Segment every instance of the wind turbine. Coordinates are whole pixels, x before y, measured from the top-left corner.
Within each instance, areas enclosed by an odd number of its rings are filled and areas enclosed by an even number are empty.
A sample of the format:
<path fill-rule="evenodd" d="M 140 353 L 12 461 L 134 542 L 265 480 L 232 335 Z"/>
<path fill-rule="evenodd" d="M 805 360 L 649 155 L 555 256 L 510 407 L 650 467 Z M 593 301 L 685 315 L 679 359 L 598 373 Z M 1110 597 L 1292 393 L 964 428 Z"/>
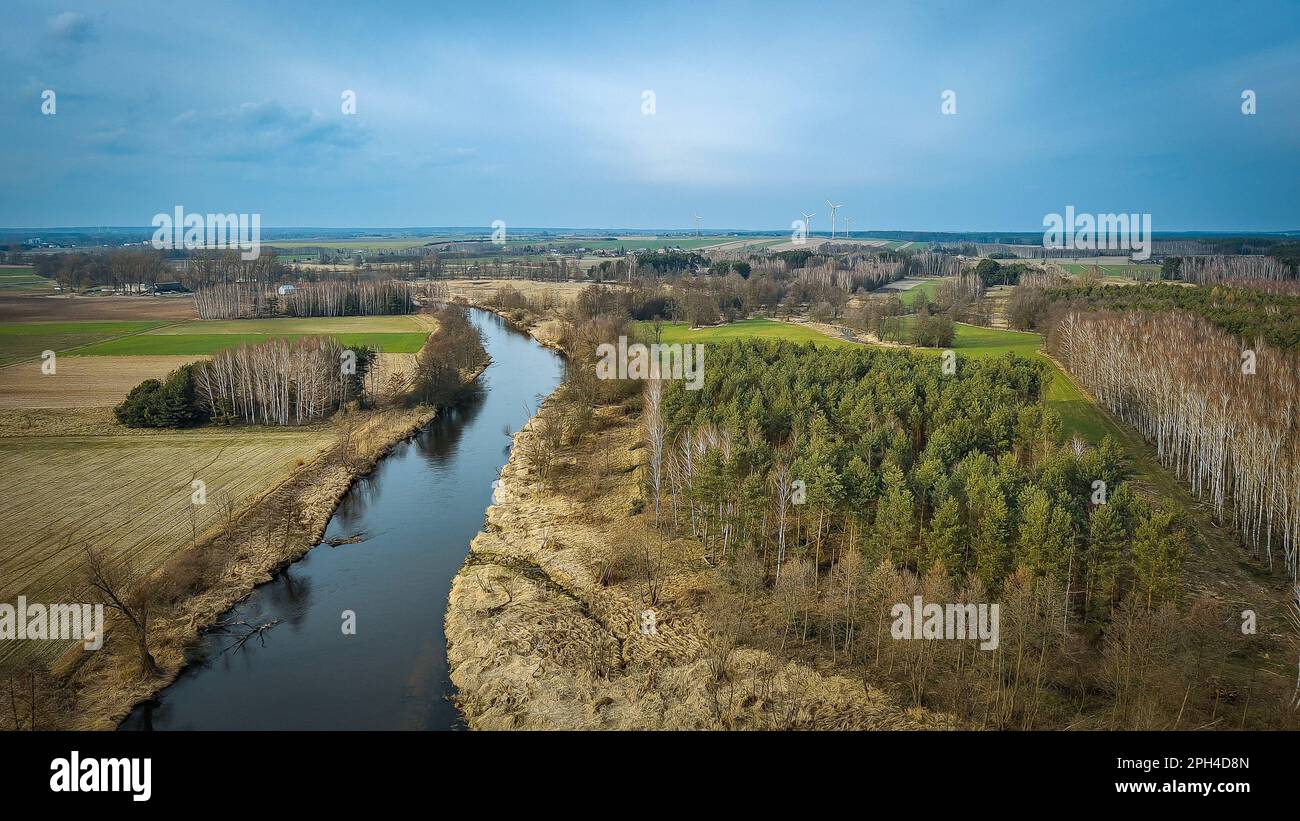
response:
<path fill-rule="evenodd" d="M 815 214 L 816 213 L 805 213 L 801 212 L 804 219 L 805 225 L 805 231 L 807 235 L 811 235 L 811 221 Z"/>
<path fill-rule="evenodd" d="M 697 237 L 701 236 L 700 229 L 700 225 L 701 215 L 697 214 L 693 214 L 693 218 L 696 224 Z"/>
<path fill-rule="evenodd" d="M 842 207 L 842 204 L 835 204 L 828 200 L 827 201 L 830 211 L 830 215 L 832 224 L 831 239 L 835 239 L 836 223 L 836 212 L 838 208 Z"/>
<path fill-rule="evenodd" d="M 851 216 L 846 216 L 845 220 L 846 224 L 846 234 L 851 240 Z"/>

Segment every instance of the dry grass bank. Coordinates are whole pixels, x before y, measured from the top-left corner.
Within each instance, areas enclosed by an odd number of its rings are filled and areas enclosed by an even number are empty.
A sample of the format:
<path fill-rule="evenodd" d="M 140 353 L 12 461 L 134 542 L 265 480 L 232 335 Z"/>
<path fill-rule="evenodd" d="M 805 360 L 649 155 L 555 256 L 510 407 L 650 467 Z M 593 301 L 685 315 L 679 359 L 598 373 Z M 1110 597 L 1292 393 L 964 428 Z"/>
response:
<path fill-rule="evenodd" d="M 735 615 L 743 608 L 695 541 L 661 538 L 642 514 L 633 516 L 642 454 L 637 426 L 617 408 L 602 409 L 592 433 L 562 453 L 545 483 L 525 456 L 538 434 L 537 417 L 517 434 L 513 454 L 502 474 L 503 497 L 487 511 L 488 528 L 471 543 L 471 554 L 453 582 L 445 623 L 452 680 L 458 688 L 458 703 L 472 729 L 781 729 L 907 729 L 945 726 L 940 716 L 902 708 L 884 694 L 856 680 L 785 659 L 752 641 Z M 653 555 L 657 590 L 649 594 L 643 578 L 628 570 L 628 548 Z M 640 623 L 644 609 L 655 611 L 655 633 L 646 635 Z"/>

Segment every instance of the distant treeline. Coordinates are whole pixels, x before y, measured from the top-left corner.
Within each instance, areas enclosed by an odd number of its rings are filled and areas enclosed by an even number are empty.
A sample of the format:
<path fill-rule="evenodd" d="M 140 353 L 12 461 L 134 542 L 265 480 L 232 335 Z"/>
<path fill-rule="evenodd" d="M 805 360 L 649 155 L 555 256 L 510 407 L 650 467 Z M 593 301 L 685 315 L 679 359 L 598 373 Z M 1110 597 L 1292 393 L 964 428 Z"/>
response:
<path fill-rule="evenodd" d="M 1102 285 L 1049 288 L 1041 291 L 1043 297 L 1032 312 L 1023 313 L 1014 309 L 1022 295 L 1017 291 L 1008 309 L 1009 319 L 1016 328 L 1045 328 L 1051 325 L 1049 314 L 1063 315 L 1072 311 L 1102 310 L 1159 314 L 1181 310 L 1204 318 L 1244 343 L 1251 344 L 1258 340 L 1279 348 L 1300 349 L 1300 293 L 1273 292 L 1260 288 L 1218 286 L 1195 288 L 1171 284 L 1151 284 L 1139 286 Z"/>
<path fill-rule="evenodd" d="M 1226 281 L 1249 280 L 1266 280 L 1281 281 L 1294 279 L 1296 275 L 1296 258 L 1287 256 L 1212 256 L 1169 257 L 1162 262 L 1162 275 L 1168 278 L 1175 278 L 1201 285 L 1210 285 Z"/>
<path fill-rule="evenodd" d="M 348 278 L 311 283 L 300 283 L 289 293 L 281 295 L 276 288 L 257 282 L 237 282 L 201 288 L 195 292 L 195 305 L 201 319 L 229 319 L 271 317 L 279 315 L 298 317 L 324 317 L 410 314 L 417 308 L 410 285 L 400 281 Z"/>

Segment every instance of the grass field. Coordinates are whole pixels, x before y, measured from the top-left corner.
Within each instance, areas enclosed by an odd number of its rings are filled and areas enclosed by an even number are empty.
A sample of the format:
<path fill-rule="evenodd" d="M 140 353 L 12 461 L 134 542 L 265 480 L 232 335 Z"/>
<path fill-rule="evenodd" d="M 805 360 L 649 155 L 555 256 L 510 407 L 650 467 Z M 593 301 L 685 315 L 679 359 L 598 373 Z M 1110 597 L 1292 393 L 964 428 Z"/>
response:
<path fill-rule="evenodd" d="M 1106 278 L 1132 279 L 1139 274 L 1158 275 L 1162 266 L 1149 264 L 1100 264 L 1096 266 Z M 1092 265 L 1080 263 L 1060 263 L 1061 267 L 1070 273 L 1077 276 L 1086 273 Z"/>
<path fill-rule="evenodd" d="M 76 347 L 139 333 L 160 327 L 164 322 L 91 320 L 74 322 L 28 322 L 0 324 L 0 365 L 40 355 L 45 349 L 60 352 Z"/>
<path fill-rule="evenodd" d="M 71 353 L 77 356 L 198 356 L 207 355 L 244 344 L 255 344 L 275 338 L 292 339 L 321 334 L 297 333 L 225 333 L 211 334 L 205 333 L 161 334 L 147 333 L 94 344 Z M 426 338 L 426 332 L 411 333 L 328 333 L 346 347 L 368 346 L 386 353 L 418 353 Z"/>
<path fill-rule="evenodd" d="M 21 266 L 0 266 L 0 293 L 25 294 L 53 293 L 54 282 L 46 278 L 36 275 L 33 268 Z"/>
<path fill-rule="evenodd" d="M 449 237 L 431 236 L 423 237 L 383 237 L 337 240 L 319 239 L 283 240 L 265 243 L 269 248 L 289 250 L 308 248 L 312 249 L 393 251 L 420 247 L 430 242 L 445 241 Z"/>
<path fill-rule="evenodd" d="M 0 550 L 0 601 L 13 602 L 20 593 L 37 602 L 71 602 L 84 555 L 83 544 L 91 544 L 106 551 L 113 561 L 127 563 L 137 571 L 152 570 L 190 541 L 191 521 L 198 532 L 223 521 L 225 501 L 244 502 L 287 477 L 300 460 L 309 461 L 333 441 L 330 431 L 322 429 L 264 430 L 249 431 L 209 429 L 148 436 L 79 437 L 20 437 L 0 439 L 0 532 L 7 534 Z M 0 665 L 17 650 L 40 653 L 48 660 L 67 648 L 60 642 L 0 642 Z M 197 477 L 206 483 L 207 505 L 191 503 L 191 481 Z"/>
<path fill-rule="evenodd" d="M 919 296 L 924 294 L 928 301 L 933 301 L 935 291 L 940 281 L 939 279 L 931 279 L 923 282 L 905 291 L 899 293 L 900 300 L 909 307 L 912 307 Z"/>
<path fill-rule="evenodd" d="M 263 335 L 366 333 L 421 333 L 426 327 L 415 315 L 397 315 L 393 316 L 365 316 L 227 320 L 196 320 L 159 329 L 155 332 L 160 335 L 265 334 Z"/>
<path fill-rule="evenodd" d="M 103 341 L 74 351 L 76 356 L 202 356 L 247 343 L 258 343 L 273 338 L 291 339 L 317 335 L 329 335 L 348 347 L 369 346 L 386 353 L 417 353 L 429 333 L 426 323 L 414 316 L 376 316 L 369 317 L 285 318 L 279 319 L 212 321 L 193 320 L 157 328 L 146 333 Z"/>
<path fill-rule="evenodd" d="M 811 328 L 763 318 L 755 318 L 724 325 L 692 329 L 684 323 L 663 323 L 661 342 L 669 344 L 695 342 L 716 342 L 742 338 L 781 339 L 800 344 L 808 342 L 839 347 L 853 347 L 856 343 L 827 336 Z M 644 322 L 636 324 L 648 335 L 653 336 L 653 323 Z"/>
<path fill-rule="evenodd" d="M 737 241 L 739 238 L 732 236 L 703 236 L 684 235 L 662 237 L 646 236 L 600 239 L 561 239 L 551 238 L 546 240 L 519 238 L 520 244 L 544 244 L 567 248 L 585 248 L 589 250 L 616 250 L 623 247 L 628 250 L 641 249 L 656 250 L 668 247 L 678 247 L 691 250 Z M 758 242 L 763 239 L 756 237 L 753 241 Z"/>

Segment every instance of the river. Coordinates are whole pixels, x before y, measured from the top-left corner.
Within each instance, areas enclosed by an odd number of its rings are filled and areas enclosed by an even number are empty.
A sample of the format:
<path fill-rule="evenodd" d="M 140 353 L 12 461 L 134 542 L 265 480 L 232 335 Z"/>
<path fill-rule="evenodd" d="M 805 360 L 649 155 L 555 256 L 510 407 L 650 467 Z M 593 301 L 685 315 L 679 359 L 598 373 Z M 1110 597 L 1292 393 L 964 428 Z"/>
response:
<path fill-rule="evenodd" d="M 480 378 L 481 390 L 461 407 L 443 412 L 415 438 L 400 445 L 345 495 L 328 526 L 326 537 L 343 537 L 364 531 L 368 540 L 338 547 L 317 546 L 225 615 L 222 620 L 262 624 L 277 618 L 282 622 L 236 650 L 230 634 L 207 632 L 178 680 L 129 714 L 121 729 L 452 729 L 461 727 L 448 674 L 443 621 L 451 582 L 467 554 L 469 542 L 482 527 L 494 482 L 508 457 L 510 442 L 505 429 L 518 430 L 540 402 L 562 379 L 563 359 L 487 311 L 471 309 L 473 323 L 481 330 L 493 362 Z M 355 635 L 344 635 L 344 610 L 355 613 Z"/>

